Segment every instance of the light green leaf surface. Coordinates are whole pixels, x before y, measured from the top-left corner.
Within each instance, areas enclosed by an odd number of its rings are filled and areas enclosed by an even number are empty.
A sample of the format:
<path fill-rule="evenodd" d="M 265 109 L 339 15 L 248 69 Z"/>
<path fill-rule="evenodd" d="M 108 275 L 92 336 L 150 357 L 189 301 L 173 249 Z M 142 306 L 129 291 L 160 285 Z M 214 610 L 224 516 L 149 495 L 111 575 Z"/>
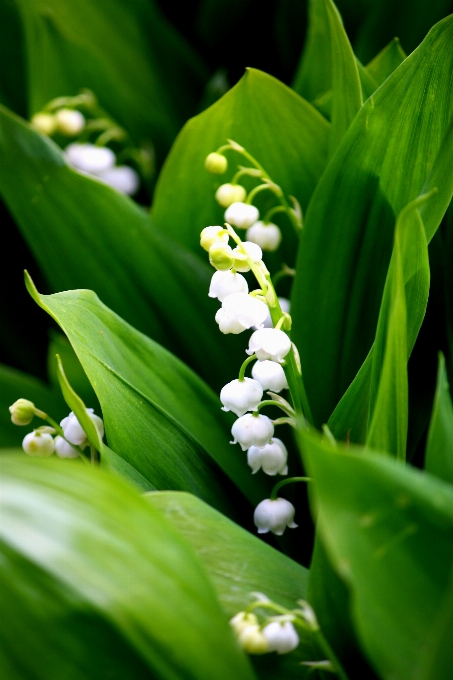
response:
<path fill-rule="evenodd" d="M 256 503 L 268 494 L 269 484 L 251 476 L 244 454 L 230 445 L 230 419 L 221 410 L 218 398 L 197 375 L 163 348 L 134 329 L 101 303 L 92 291 L 71 291 L 50 296 L 39 295 L 29 281 L 28 288 L 34 298 L 59 324 L 68 337 L 100 401 L 109 447 L 134 467 L 156 488 L 190 491 L 226 513 L 233 513 L 233 488 L 228 485 L 226 474 L 251 502 Z"/>
<path fill-rule="evenodd" d="M 63 334 L 51 328 L 50 335 L 50 339 L 47 358 L 47 367 L 49 379 L 52 385 L 60 391 L 60 383 L 58 379 L 57 354 L 59 355 L 64 366 L 64 370 L 68 380 L 75 391 L 86 404 L 88 407 L 92 408 L 96 411 L 99 405 L 96 395 L 67 338 Z"/>
<path fill-rule="evenodd" d="M 382 84 L 396 69 L 404 60 L 406 56 L 398 38 L 394 38 L 365 66 L 366 70 L 370 76 L 374 79 L 378 86 Z"/>
<path fill-rule="evenodd" d="M 26 37 L 28 65 L 29 107 L 31 113 L 36 112 L 51 99 L 64 95 L 76 95 L 81 88 L 90 88 L 100 100 L 101 105 L 131 133 L 136 142 L 148 139 L 155 144 L 161 153 L 168 147 L 180 126 L 195 108 L 201 89 L 205 70 L 189 47 L 166 20 L 154 2 L 146 0 L 130 0 L 126 4 L 120 0 L 79 0 L 76 5 L 68 0 L 19 0 L 18 4 L 22 17 Z"/>
<path fill-rule="evenodd" d="M 425 453 L 425 470 L 447 482 L 453 484 L 453 406 L 450 394 L 444 356 L 440 352 L 436 391 Z"/>
<path fill-rule="evenodd" d="M 203 167 L 206 156 L 231 139 L 245 147 L 259 162 L 285 193 L 297 197 L 304 211 L 326 163 L 329 124 L 311 105 L 273 77 L 254 69 L 248 69 L 239 83 L 209 109 L 189 121 L 181 132 L 168 157 L 157 184 L 152 212 L 153 218 L 158 227 L 176 241 L 182 243 L 196 253 L 200 254 L 199 236 L 202 229 L 208 225 L 223 224 L 224 210 L 215 202 L 214 194 L 218 185 L 230 181 L 238 165 L 247 165 L 246 159 L 234 152 L 226 152 L 230 166 L 224 176 L 210 175 Z M 285 217 L 275 215 L 286 235 L 279 254 L 285 262 L 293 261 L 297 239 Z M 277 205 L 276 199 L 272 199 L 272 205 Z"/>
<path fill-rule="evenodd" d="M 221 680 L 234 677 L 252 680 L 254 675 L 246 658 L 235 643 L 217 601 L 214 590 L 191 548 L 158 510 L 152 507 L 134 490 L 116 477 L 78 465 L 69 465 L 63 461 L 17 461 L 13 458 L 2 458 L 2 522 L 0 528 L 2 563 L 2 615 L 0 625 L 1 646 L 14 675 L 7 676 L 45 680 L 138 677 L 174 680 L 180 678 L 204 680 L 210 678 Z"/>
<path fill-rule="evenodd" d="M 311 488 L 321 536 L 331 561 L 351 592 L 353 617 L 363 648 L 383 680 L 412 680 L 419 677 L 418 672 L 426 650 L 427 634 L 437 622 L 450 585 L 453 562 L 452 542 L 453 532 L 453 491 L 450 486 L 425 473 L 404 466 L 401 462 L 361 449 L 332 448 L 313 434 L 301 432 L 304 460 L 314 483 Z M 448 673 L 437 677 L 447 680 Z"/>
<path fill-rule="evenodd" d="M 301 238 L 296 276 L 292 295 L 293 339 L 299 349 L 309 401 L 317 424 L 325 422 L 356 375 L 367 355 L 374 339 L 384 283 L 391 254 L 395 217 L 411 200 L 437 186 L 439 193 L 420 209 L 429 242 L 436 230 L 453 194 L 453 176 L 449 169 L 453 163 L 453 131 L 450 124 L 453 116 L 453 83 L 450 77 L 453 67 L 453 19 L 449 17 L 433 28 L 423 43 L 385 82 L 361 109 L 318 185 L 310 204 Z"/>

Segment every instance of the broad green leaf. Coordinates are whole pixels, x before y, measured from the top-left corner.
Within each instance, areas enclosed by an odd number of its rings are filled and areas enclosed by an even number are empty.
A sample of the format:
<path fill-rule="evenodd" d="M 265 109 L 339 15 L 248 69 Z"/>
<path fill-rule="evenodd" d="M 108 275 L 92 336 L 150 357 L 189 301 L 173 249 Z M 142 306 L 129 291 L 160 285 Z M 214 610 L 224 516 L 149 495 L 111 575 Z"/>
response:
<path fill-rule="evenodd" d="M 2 563 L 2 616 L 0 626 L 1 645 L 16 676 L 51 680 L 107 677 L 118 678 L 130 677 L 167 679 L 182 678 L 195 679 L 236 677 L 251 680 L 254 676 L 247 659 L 234 642 L 210 582 L 190 546 L 157 509 L 152 507 L 134 490 L 116 477 L 82 466 L 54 460 L 26 461 L 2 458 L 2 522 L 0 528 Z"/>
<path fill-rule="evenodd" d="M 54 416 L 55 419 L 61 419 L 66 415 L 64 403 L 60 395 L 48 385 L 34 377 L 0 364 L 0 447 L 19 447 L 25 437 L 33 428 L 45 424 L 35 418 L 29 426 L 16 426 L 11 421 L 11 415 L 8 409 L 18 398 L 26 398 L 33 402 L 37 408 Z"/>
<path fill-rule="evenodd" d="M 444 480 L 453 484 L 453 407 L 449 387 L 444 358 L 442 354 L 439 354 L 439 364 L 436 391 L 428 434 L 425 456 L 425 470 Z"/>
<path fill-rule="evenodd" d="M 383 680 L 411 680 L 416 677 L 426 648 L 427 633 L 436 624 L 450 586 L 453 563 L 452 541 L 453 529 L 453 491 L 450 486 L 425 473 L 406 467 L 399 461 L 359 448 L 347 449 L 322 443 L 319 437 L 303 431 L 301 437 L 304 461 L 315 482 L 311 487 L 320 532 L 330 560 L 350 591 L 354 623 L 365 652 Z M 438 677 L 447 680 L 449 674 Z"/>
<path fill-rule="evenodd" d="M 64 370 L 69 382 L 75 391 L 88 406 L 96 410 L 98 403 L 95 393 L 68 340 L 63 334 L 51 329 L 47 360 L 47 366 L 50 383 L 60 391 L 60 384 L 58 378 L 57 360 L 56 355 L 59 355 L 64 366 Z"/>
<path fill-rule="evenodd" d="M 394 38 L 365 66 L 366 70 L 375 81 L 377 85 L 381 85 L 405 59 L 406 55 L 401 46 L 398 38 Z"/>
<path fill-rule="evenodd" d="M 250 604 L 255 598 L 252 593 L 261 592 L 280 605 L 292 609 L 297 606 L 297 600 L 306 599 L 306 586 L 308 573 L 306 569 L 238 526 L 193 496 L 178 492 L 147 493 L 146 498 L 152 506 L 157 507 L 194 548 L 215 589 L 224 612 L 230 618 Z M 261 679 L 303 677 L 300 661 L 320 658 L 322 653 L 316 646 L 312 635 L 308 632 L 301 637 L 301 644 L 293 654 L 280 656 L 270 655 L 256 661 L 255 666 Z"/>
<path fill-rule="evenodd" d="M 330 28 L 326 15 L 326 7 L 323 0 L 308 0 L 308 28 L 303 50 L 293 84 L 295 91 L 312 103 L 313 102 L 332 88 L 332 56 Z"/>
<path fill-rule="evenodd" d="M 453 162 L 453 131 L 450 125 L 453 114 L 453 83 L 450 77 L 453 66 L 453 18 L 447 18 L 434 27 L 420 47 L 396 70 L 364 105 L 356 117 L 316 189 L 307 212 L 296 268 L 297 272 L 292 294 L 293 338 L 300 352 L 305 382 L 315 421 L 320 424 L 326 421 L 359 370 L 372 345 L 392 246 L 395 216 L 417 196 L 438 187 L 438 194 L 420 209 L 428 241 L 433 237 L 453 194 L 453 175 L 447 171 Z"/>
<path fill-rule="evenodd" d="M 427 631 L 427 640 L 424 646 L 424 651 L 421 662 L 419 671 L 417 676 L 418 680 L 436 680 L 449 678 L 453 664 L 452 645 L 453 607 L 453 573 L 451 573 L 450 586 L 446 595 L 443 601 L 436 620 L 432 628 Z"/>
<path fill-rule="evenodd" d="M 162 15 L 154 2 L 146 0 L 131 0 L 126 4 L 120 0 L 79 1 L 76 6 L 68 0 L 19 0 L 18 4 L 22 17 L 27 43 L 29 102 L 30 114 L 38 111 L 50 100 L 59 96 L 76 95 L 81 88 L 90 88 L 100 100 L 101 105 L 131 133 L 136 142 L 149 139 L 162 154 L 169 145 L 183 122 L 193 111 L 200 93 L 204 71 L 194 53 Z"/>
<path fill-rule="evenodd" d="M 132 201 L 104 184 L 75 172 L 66 165 L 58 148 L 49 140 L 41 136 L 23 121 L 0 107 L 0 153 L 4 161 L 0 166 L 0 191 L 14 216 L 53 291 L 87 288 L 95 290 L 108 305 L 129 322 L 186 360 L 213 385 L 220 387 L 231 379 L 231 366 L 218 359 L 234 345 L 230 339 L 220 333 L 214 319 L 216 305 L 207 295 L 212 269 L 209 264 L 173 242 L 151 224 L 149 216 Z M 243 357 L 244 345 L 241 337 L 238 346 Z M 211 334 L 216 331 L 216 342 L 212 343 Z"/>
<path fill-rule="evenodd" d="M 251 476 L 244 454 L 229 445 L 231 419 L 221 411 L 219 400 L 203 381 L 168 351 L 134 329 L 101 303 L 92 291 L 73 291 L 47 296 L 39 295 L 29 282 L 28 287 L 36 302 L 54 318 L 68 337 L 100 401 L 109 446 L 154 486 L 161 489 L 188 490 L 218 508 L 231 513 L 234 506 L 226 474 L 252 503 L 256 503 L 268 494 L 269 483 Z"/>
<path fill-rule="evenodd" d="M 23 33 L 17 6 L 12 0 L 0 0 L 0 62 L 3 66 L 0 71 L 0 102 L 23 116 L 26 112 L 26 92 L 24 54 Z"/>
<path fill-rule="evenodd" d="M 235 152 L 227 152 L 229 170 L 220 177 L 209 174 L 203 167 L 207 155 L 232 139 L 247 149 L 259 162 L 286 194 L 296 196 L 304 211 L 326 163 L 329 125 L 313 107 L 276 79 L 255 69 L 249 69 L 239 83 L 209 109 L 188 122 L 177 139 L 168 157 L 157 184 L 152 212 L 152 216 L 158 228 L 199 255 L 200 251 L 199 234 L 204 227 L 214 224 L 223 224 L 224 209 L 220 208 L 214 197 L 217 186 L 230 180 L 239 165 L 248 165 L 244 157 Z M 296 238 L 285 216 L 275 215 L 285 234 L 280 256 L 287 264 L 294 260 Z M 274 198 L 271 204 L 277 204 Z"/>

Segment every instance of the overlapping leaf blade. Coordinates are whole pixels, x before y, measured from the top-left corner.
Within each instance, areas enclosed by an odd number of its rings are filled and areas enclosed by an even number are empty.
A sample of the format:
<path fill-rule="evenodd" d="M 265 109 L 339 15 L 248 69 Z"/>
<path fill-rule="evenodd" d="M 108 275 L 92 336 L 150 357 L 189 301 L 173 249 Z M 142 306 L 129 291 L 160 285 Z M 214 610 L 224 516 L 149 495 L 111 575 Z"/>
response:
<path fill-rule="evenodd" d="M 453 410 L 444 358 L 440 353 L 436 391 L 427 442 L 425 457 L 425 469 L 432 474 L 448 482 L 453 484 Z"/>
<path fill-rule="evenodd" d="M 251 680 L 254 675 L 246 658 L 234 642 L 211 585 L 191 548 L 158 510 L 152 507 L 129 486 L 115 477 L 80 466 L 52 460 L 17 462 L 13 459 L 2 459 L 2 513 L 1 534 L 3 609 L 0 633 L 11 666 L 20 677 L 58 680 L 62 677 L 93 678 L 108 670 L 115 679 L 136 671 L 139 678 L 152 676 L 161 679 L 180 677 L 193 679 L 238 677 Z M 33 627 L 32 643 L 24 646 L 22 634 L 16 635 L 19 611 L 22 631 Z M 97 634 L 87 640 L 90 631 Z M 100 650 L 92 640 L 99 640 Z"/>

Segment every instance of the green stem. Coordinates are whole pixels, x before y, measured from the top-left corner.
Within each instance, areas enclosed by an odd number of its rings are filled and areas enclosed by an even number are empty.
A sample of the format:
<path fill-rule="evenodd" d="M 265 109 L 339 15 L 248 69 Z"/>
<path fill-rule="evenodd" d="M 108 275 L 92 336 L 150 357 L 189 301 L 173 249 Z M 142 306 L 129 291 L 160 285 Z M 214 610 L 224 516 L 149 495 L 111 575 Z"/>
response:
<path fill-rule="evenodd" d="M 276 185 L 272 183 L 267 184 L 263 184 L 259 185 L 251 190 L 245 200 L 245 204 L 251 204 L 254 197 L 259 193 L 263 191 L 268 190 L 272 191 L 276 196 L 279 196 L 278 189 L 281 193 L 281 189 Z"/>
<path fill-rule="evenodd" d="M 253 355 L 247 358 L 243 363 L 240 369 L 238 379 L 240 382 L 244 381 L 245 373 L 246 369 L 249 364 L 257 359 L 256 354 L 253 354 Z"/>
<path fill-rule="evenodd" d="M 282 267 L 282 269 L 273 276 L 272 280 L 274 288 L 275 288 L 277 284 L 280 280 L 286 276 L 289 276 L 294 277 L 296 273 L 296 270 L 288 267 L 285 263 Z"/>
<path fill-rule="evenodd" d="M 263 221 L 265 224 L 270 222 L 270 218 L 275 214 L 281 212 L 285 212 L 285 209 L 286 210 L 284 206 L 280 205 L 281 206 L 276 206 L 267 211 L 263 219 Z"/>
<path fill-rule="evenodd" d="M 279 401 L 270 399 L 272 400 L 264 400 L 256 407 L 256 412 L 260 413 L 259 412 L 262 407 L 269 406 L 276 406 L 282 410 L 290 417 L 294 417 L 295 413 L 293 409 L 287 407 Z"/>
<path fill-rule="evenodd" d="M 313 481 L 308 477 L 291 477 L 293 478 L 288 478 L 277 483 L 273 488 L 270 496 L 270 500 L 276 500 L 278 496 L 278 491 L 284 486 L 291 483 L 308 482 Z"/>

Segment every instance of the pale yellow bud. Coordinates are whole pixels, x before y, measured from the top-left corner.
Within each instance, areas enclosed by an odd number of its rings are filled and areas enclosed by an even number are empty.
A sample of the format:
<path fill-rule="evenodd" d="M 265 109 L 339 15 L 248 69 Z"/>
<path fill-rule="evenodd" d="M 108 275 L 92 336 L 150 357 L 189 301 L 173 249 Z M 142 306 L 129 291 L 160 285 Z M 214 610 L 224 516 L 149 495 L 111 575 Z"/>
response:
<path fill-rule="evenodd" d="M 200 244 L 208 253 L 213 245 L 218 242 L 228 243 L 229 237 L 223 228 L 219 226 L 210 226 L 203 229 L 200 235 Z"/>
<path fill-rule="evenodd" d="M 70 109 L 60 109 L 55 115 L 58 131 L 67 136 L 74 136 L 79 134 L 85 127 L 85 118 L 79 111 Z"/>
<path fill-rule="evenodd" d="M 215 197 L 217 201 L 222 207 L 227 208 L 231 205 L 236 202 L 243 202 L 245 199 L 247 194 L 245 189 L 242 185 L 226 183 L 222 185 L 218 188 L 216 192 Z"/>
<path fill-rule="evenodd" d="M 260 629 L 259 625 L 250 625 L 242 630 L 238 637 L 239 643 L 246 653 L 258 655 L 266 653 L 269 648 L 268 640 Z"/>
<path fill-rule="evenodd" d="M 9 407 L 12 422 L 16 425 L 24 426 L 29 424 L 32 420 L 35 414 L 35 408 L 34 404 L 30 401 L 26 399 L 20 398 L 14 404 Z"/>
<path fill-rule="evenodd" d="M 49 113 L 37 113 L 32 117 L 31 122 L 32 126 L 37 130 L 43 134 L 50 136 L 55 132 L 57 124 L 56 120 L 54 115 Z"/>
<path fill-rule="evenodd" d="M 227 159 L 221 154 L 213 152 L 208 155 L 205 160 L 205 167 L 208 172 L 215 174 L 223 174 L 227 170 L 228 164 Z"/>
<path fill-rule="evenodd" d="M 229 623 L 237 637 L 246 627 L 253 625 L 258 625 L 258 619 L 254 613 L 247 613 L 242 611 L 235 615 L 229 622 Z"/>
<path fill-rule="evenodd" d="M 209 251 L 209 258 L 211 265 L 220 271 L 225 271 L 231 269 L 234 263 L 234 259 L 233 252 L 230 246 L 222 242 L 216 242 L 211 247 Z"/>

